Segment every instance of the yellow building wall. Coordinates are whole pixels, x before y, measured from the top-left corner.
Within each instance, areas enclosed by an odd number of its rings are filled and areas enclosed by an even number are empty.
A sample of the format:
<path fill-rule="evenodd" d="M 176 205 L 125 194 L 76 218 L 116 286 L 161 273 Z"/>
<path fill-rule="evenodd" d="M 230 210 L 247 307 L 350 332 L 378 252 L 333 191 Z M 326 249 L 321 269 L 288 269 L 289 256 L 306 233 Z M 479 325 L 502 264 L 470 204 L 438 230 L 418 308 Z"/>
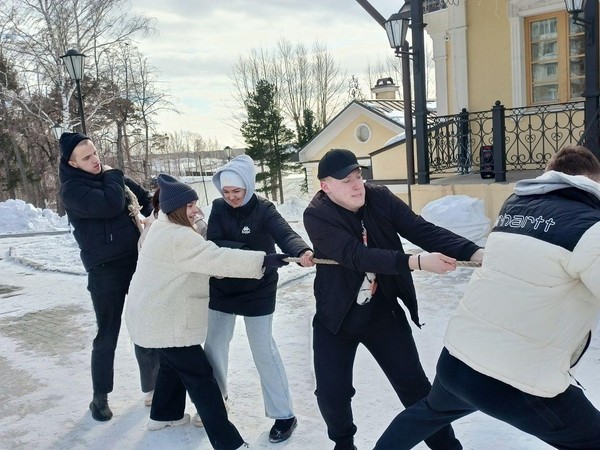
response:
<path fill-rule="evenodd" d="M 396 135 L 393 131 L 363 114 L 353 121 L 340 133 L 330 141 L 311 158 L 312 161 L 317 161 L 329 150 L 333 148 L 342 148 L 350 150 L 358 157 L 369 157 L 370 153 L 383 147 L 387 141 Z M 317 175 L 317 163 L 312 164 L 306 164 L 308 181 L 309 192 L 315 192 L 320 189 L 320 185 Z M 392 169 L 385 172 L 389 175 L 389 179 L 402 178 L 402 169 L 406 174 L 406 165 L 402 166 L 396 162 L 394 157 L 390 156 L 389 160 L 395 163 L 386 162 Z M 361 124 L 365 124 L 371 129 L 371 137 L 367 142 L 363 143 L 358 140 L 355 135 L 356 128 Z M 377 174 L 378 179 L 383 177 Z"/>
<path fill-rule="evenodd" d="M 489 110 L 498 99 L 507 107 L 512 107 L 512 84 L 511 59 L 510 26 L 507 15 L 507 0 L 486 0 L 484 1 L 469 1 L 465 3 L 467 10 L 467 41 L 468 55 L 469 111 Z"/>
<path fill-rule="evenodd" d="M 405 143 L 403 144 L 372 156 L 372 168 L 373 178 L 377 180 L 382 180 L 407 179 L 406 148 Z"/>

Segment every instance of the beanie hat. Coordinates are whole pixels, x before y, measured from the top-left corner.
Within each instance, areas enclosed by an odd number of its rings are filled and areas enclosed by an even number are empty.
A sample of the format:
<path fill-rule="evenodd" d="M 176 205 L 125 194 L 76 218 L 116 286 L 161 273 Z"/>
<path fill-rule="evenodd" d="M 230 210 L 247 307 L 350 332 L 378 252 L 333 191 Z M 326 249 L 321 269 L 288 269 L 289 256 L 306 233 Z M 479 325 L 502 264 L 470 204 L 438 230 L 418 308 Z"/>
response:
<path fill-rule="evenodd" d="M 231 170 L 223 170 L 220 174 L 220 182 L 221 188 L 228 186 L 229 187 L 235 187 L 239 188 L 246 189 L 246 185 L 240 175 L 235 172 Z"/>
<path fill-rule="evenodd" d="M 349 150 L 343 149 L 331 149 L 320 159 L 318 166 L 318 179 L 321 180 L 330 176 L 336 179 L 343 179 L 356 169 L 360 167 L 365 168 L 359 164 L 354 153 Z"/>
<path fill-rule="evenodd" d="M 159 174 L 157 178 L 158 185 L 160 189 L 159 198 L 160 210 L 167 214 L 187 204 L 198 200 L 198 196 L 195 190 L 186 184 L 179 181 L 167 174 Z"/>
<path fill-rule="evenodd" d="M 64 132 L 61 136 L 59 141 L 61 153 L 62 158 L 66 161 L 69 161 L 72 153 L 75 148 L 78 144 L 84 140 L 89 140 L 90 138 L 85 135 L 80 133 Z"/>

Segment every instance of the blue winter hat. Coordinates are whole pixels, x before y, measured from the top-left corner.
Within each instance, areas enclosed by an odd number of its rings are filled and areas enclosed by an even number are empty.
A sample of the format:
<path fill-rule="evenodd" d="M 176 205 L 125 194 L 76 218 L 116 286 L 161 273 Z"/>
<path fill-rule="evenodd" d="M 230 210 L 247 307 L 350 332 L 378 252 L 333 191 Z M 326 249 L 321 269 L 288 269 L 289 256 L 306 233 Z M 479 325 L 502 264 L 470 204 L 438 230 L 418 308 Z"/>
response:
<path fill-rule="evenodd" d="M 61 136 L 59 141 L 61 153 L 62 158 L 66 161 L 69 161 L 72 153 L 75 148 L 81 141 L 91 139 L 84 134 L 78 133 L 68 132 L 64 132 Z"/>
<path fill-rule="evenodd" d="M 189 203 L 197 201 L 199 198 L 195 190 L 188 185 L 177 180 L 171 176 L 166 174 L 159 174 L 157 178 L 158 185 L 160 189 L 159 198 L 160 210 L 167 214 Z"/>

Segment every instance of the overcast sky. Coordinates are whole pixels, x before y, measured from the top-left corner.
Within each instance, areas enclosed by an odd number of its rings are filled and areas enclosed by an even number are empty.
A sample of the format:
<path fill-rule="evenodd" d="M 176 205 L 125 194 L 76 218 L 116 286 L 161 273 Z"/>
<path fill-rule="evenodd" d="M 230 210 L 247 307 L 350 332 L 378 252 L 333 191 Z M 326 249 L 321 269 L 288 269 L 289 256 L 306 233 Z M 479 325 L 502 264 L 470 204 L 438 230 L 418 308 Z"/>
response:
<path fill-rule="evenodd" d="M 187 130 L 200 133 L 205 139 L 217 139 L 221 146 L 243 146 L 243 140 L 231 116 L 231 109 L 234 104 L 230 82 L 231 69 L 241 55 L 248 55 L 252 48 L 272 49 L 283 36 L 293 43 L 304 43 L 309 49 L 316 39 L 325 44 L 340 66 L 341 71 L 358 76 L 361 82 L 368 63 L 374 64 L 392 54 L 385 32 L 355 0 L 132 0 L 135 13 L 156 19 L 157 33 L 139 42 L 139 47 L 151 64 L 159 70 L 159 80 L 164 82 L 180 114 L 164 113 L 159 116 L 161 132 Z M 370 0 L 372 4 L 386 19 L 403 5 L 403 0 Z M 365 96 L 370 93 L 363 86 Z"/>

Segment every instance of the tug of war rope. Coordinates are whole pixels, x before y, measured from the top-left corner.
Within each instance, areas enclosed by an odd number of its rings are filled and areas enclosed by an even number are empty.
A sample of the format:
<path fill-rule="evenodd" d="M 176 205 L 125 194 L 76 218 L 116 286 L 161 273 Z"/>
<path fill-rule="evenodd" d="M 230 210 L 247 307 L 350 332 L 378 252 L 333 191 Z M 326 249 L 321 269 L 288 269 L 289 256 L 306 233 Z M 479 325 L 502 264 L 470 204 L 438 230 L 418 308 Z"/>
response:
<path fill-rule="evenodd" d="M 474 261 L 456 261 L 457 267 L 481 267 L 481 263 Z M 327 259 L 313 258 L 313 262 L 317 264 L 323 264 L 336 265 L 338 264 L 335 260 Z M 290 257 L 286 257 L 288 258 L 284 258 L 284 261 L 290 263 L 299 263 L 301 258 Z"/>

